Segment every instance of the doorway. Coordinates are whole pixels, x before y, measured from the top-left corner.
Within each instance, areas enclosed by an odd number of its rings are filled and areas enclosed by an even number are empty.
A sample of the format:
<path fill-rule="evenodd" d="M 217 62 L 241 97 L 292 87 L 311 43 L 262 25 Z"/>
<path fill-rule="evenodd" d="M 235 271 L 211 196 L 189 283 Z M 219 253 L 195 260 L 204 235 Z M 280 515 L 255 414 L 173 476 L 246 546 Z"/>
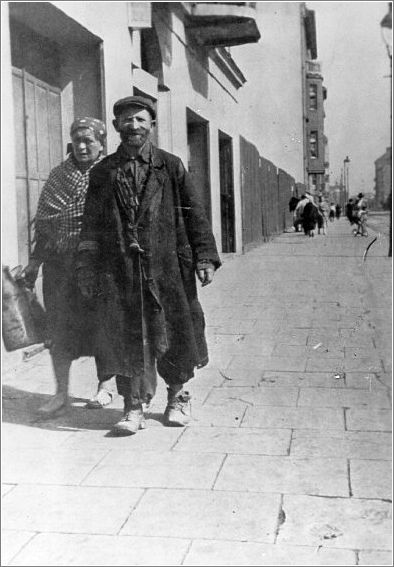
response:
<path fill-rule="evenodd" d="M 210 181 L 209 170 L 209 127 L 208 122 L 203 119 L 189 109 L 187 109 L 187 132 L 188 154 L 188 170 L 192 178 L 193 183 L 199 194 L 204 204 L 207 216 L 210 223 L 212 222 L 211 207 Z"/>
<path fill-rule="evenodd" d="M 233 159 L 232 138 L 219 131 L 219 153 L 220 175 L 220 195 L 221 217 L 222 253 L 230 253 L 235 252 L 236 247 L 235 236 L 235 222 L 234 199 L 233 164 Z"/>

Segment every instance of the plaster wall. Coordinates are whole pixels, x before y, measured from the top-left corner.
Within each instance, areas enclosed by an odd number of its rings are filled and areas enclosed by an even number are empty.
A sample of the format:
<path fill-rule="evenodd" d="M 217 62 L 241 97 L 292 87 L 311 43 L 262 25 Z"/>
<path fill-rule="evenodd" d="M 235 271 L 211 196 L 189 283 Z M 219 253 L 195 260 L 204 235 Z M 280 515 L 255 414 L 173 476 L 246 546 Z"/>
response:
<path fill-rule="evenodd" d="M 240 133 L 251 142 L 255 144 L 261 155 L 294 177 L 297 182 L 303 182 L 303 97 L 302 74 L 302 46 L 300 13 L 302 2 L 256 2 L 257 24 L 262 36 L 258 44 L 250 44 L 231 48 L 231 54 L 247 79 L 247 83 L 239 91 L 239 106 L 241 110 Z"/>

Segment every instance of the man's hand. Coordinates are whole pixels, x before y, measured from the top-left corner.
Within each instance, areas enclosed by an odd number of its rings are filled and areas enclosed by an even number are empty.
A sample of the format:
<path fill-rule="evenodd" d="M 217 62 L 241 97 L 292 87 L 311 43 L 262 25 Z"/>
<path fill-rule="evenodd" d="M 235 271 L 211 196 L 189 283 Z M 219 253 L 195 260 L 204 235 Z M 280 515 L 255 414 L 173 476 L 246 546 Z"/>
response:
<path fill-rule="evenodd" d="M 210 266 L 211 267 L 206 267 L 202 269 L 197 269 L 197 274 L 198 278 L 201 282 L 203 287 L 210 284 L 213 280 L 215 271 L 214 267 Z"/>
<path fill-rule="evenodd" d="M 27 266 L 23 269 L 22 274 L 23 279 L 27 288 L 29 289 L 33 289 L 36 281 L 41 263 L 38 260 L 32 259 Z"/>

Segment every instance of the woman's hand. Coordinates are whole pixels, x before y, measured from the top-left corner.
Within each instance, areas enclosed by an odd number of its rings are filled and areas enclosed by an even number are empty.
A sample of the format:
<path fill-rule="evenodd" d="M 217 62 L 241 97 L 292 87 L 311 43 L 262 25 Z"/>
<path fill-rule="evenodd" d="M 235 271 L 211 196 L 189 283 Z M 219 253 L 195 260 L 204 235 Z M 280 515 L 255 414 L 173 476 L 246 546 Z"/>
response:
<path fill-rule="evenodd" d="M 29 263 L 23 270 L 21 274 L 24 280 L 26 287 L 30 289 L 33 289 L 35 285 L 41 263 L 39 260 L 31 259 Z"/>

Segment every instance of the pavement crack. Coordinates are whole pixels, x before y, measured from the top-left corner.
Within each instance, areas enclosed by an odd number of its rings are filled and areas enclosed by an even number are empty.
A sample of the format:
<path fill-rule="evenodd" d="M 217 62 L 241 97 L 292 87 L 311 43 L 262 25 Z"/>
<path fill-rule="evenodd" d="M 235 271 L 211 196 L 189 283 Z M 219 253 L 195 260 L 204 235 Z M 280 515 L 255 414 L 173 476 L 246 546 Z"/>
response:
<path fill-rule="evenodd" d="M 284 500 L 283 494 L 281 494 L 279 510 L 278 509 L 277 523 L 275 533 L 274 544 L 276 544 L 279 533 L 281 528 L 284 524 L 286 520 L 286 514 L 283 508 L 283 498 Z"/>
<path fill-rule="evenodd" d="M 349 497 L 352 497 L 353 495 L 351 483 L 351 468 L 350 459 L 347 459 L 347 473 L 348 481 Z"/>

